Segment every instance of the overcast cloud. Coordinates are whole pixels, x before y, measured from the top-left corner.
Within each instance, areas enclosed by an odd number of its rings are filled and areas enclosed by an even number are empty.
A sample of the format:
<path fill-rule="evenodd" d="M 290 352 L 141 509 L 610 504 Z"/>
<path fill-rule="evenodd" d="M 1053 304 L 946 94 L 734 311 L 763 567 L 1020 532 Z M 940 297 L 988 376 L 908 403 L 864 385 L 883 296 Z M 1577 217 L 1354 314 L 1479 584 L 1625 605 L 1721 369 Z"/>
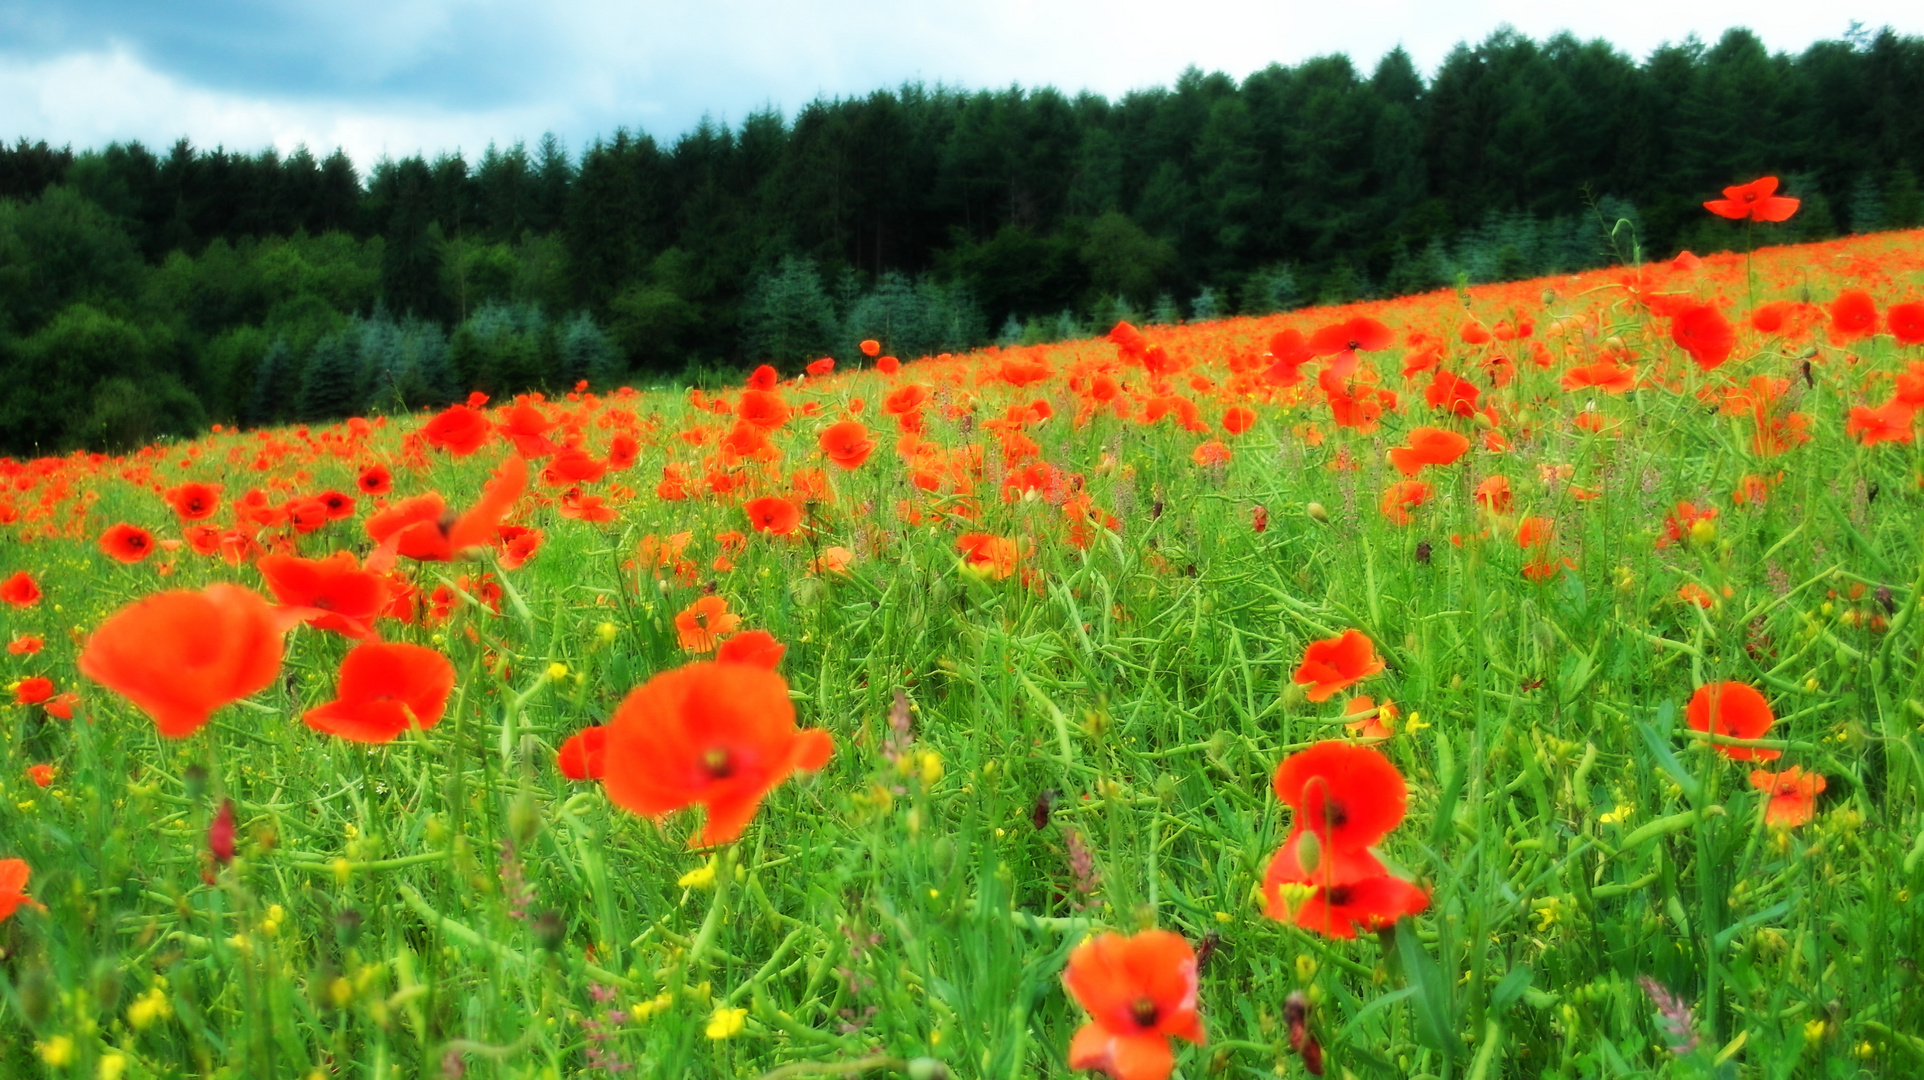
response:
<path fill-rule="evenodd" d="M 1635 57 L 1692 34 L 1713 43 L 1730 25 L 1748 25 L 1772 50 L 1799 51 L 1817 39 L 1841 37 L 1853 22 L 1924 34 L 1924 4 L 1886 0 L 1735 8 L 1654 0 L 1578 3 L 1519 0 L 1364 0 L 1346 3 L 1102 0 L 882 3 L 847 0 L 811 5 L 765 0 L 554 5 L 527 0 L 328 1 L 256 0 L 160 4 L 147 0 L 0 0 L 0 138 L 25 136 L 83 149 L 134 138 L 161 147 L 184 135 L 202 146 L 346 149 L 364 169 L 384 155 L 480 150 L 555 132 L 574 150 L 624 125 L 669 141 L 707 115 L 731 123 L 766 105 L 791 114 L 816 96 L 849 96 L 914 79 L 969 88 L 1048 85 L 1109 95 L 1171 82 L 1189 64 L 1242 77 L 1267 65 L 1345 51 L 1367 72 L 1381 55 L 1400 44 L 1430 73 L 1459 41 L 1475 42 L 1505 23 L 1539 39 L 1560 31 L 1605 39 Z"/>

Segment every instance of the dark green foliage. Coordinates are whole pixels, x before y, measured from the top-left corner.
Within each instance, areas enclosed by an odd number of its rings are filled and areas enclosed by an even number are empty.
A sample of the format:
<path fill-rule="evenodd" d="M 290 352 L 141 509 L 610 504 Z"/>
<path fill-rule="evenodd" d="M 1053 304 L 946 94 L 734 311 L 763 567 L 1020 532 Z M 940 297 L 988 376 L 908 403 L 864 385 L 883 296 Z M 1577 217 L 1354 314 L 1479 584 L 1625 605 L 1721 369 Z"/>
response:
<path fill-rule="evenodd" d="M 324 338 L 347 333 L 367 368 L 358 408 L 417 408 L 481 389 L 497 395 L 613 378 L 853 357 L 854 343 L 871 335 L 902 357 L 999 341 L 1049 341 L 1127 316 L 1156 319 L 1286 311 L 1311 302 L 1410 292 L 1745 245 L 1745 231 L 1702 211 L 1720 187 L 1773 173 L 1805 204 L 1796 218 L 1753 239 L 1773 244 L 1924 224 L 1924 39 L 1859 30 L 1792 55 L 1770 53 L 1752 32 L 1735 28 L 1710 45 L 1691 38 L 1636 60 L 1602 41 L 1533 40 L 1508 29 L 1454 50 L 1428 81 L 1400 49 L 1365 69 L 1340 54 L 1258 71 L 1241 80 L 1189 69 L 1172 84 L 1108 99 L 1041 88 L 968 92 L 918 84 L 747 116 L 736 128 L 708 121 L 670 141 L 623 129 L 571 157 L 558 140 L 490 147 L 471 163 L 458 154 L 384 160 L 363 177 L 345 156 L 119 144 L 79 152 L 23 141 L 0 148 L 0 332 L 12 367 L 56 315 L 79 303 L 134 328 L 149 350 L 106 374 L 47 373 L 47 393 L 73 410 L 0 425 L 0 450 L 72 447 L 102 377 L 172 374 L 216 420 L 273 421 L 298 415 L 305 364 Z"/>
<path fill-rule="evenodd" d="M 362 411 L 367 400 L 365 371 L 360 348 L 349 334 L 327 336 L 317 343 L 304 368 L 296 408 L 298 416 L 302 421 L 323 422 L 344 418 Z"/>

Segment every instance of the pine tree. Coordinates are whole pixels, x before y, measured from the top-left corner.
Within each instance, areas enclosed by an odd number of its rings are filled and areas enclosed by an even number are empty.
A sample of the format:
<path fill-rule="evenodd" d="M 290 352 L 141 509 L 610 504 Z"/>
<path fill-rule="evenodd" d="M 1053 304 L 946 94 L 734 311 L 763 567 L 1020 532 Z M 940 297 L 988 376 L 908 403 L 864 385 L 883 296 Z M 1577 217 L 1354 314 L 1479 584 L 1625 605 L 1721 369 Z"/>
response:
<path fill-rule="evenodd" d="M 250 426 L 266 426 L 286 420 L 292 411 L 295 388 L 299 386 L 299 369 L 285 338 L 276 338 L 268 348 L 255 370 L 253 385 L 241 411 L 240 420 Z"/>
<path fill-rule="evenodd" d="M 298 397 L 296 413 L 302 421 L 317 422 L 335 420 L 355 415 L 365 410 L 366 398 L 360 354 L 348 334 L 333 334 L 317 342 L 305 368 Z"/>

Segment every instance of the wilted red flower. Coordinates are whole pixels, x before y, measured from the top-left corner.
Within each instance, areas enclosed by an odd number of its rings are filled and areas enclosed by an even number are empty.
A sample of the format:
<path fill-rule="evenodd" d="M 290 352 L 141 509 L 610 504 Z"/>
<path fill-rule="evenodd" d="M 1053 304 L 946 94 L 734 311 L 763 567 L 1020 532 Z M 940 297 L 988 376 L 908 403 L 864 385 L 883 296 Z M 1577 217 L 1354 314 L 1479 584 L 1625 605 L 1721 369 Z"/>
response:
<path fill-rule="evenodd" d="M 334 700 L 303 713 L 303 720 L 312 728 L 360 743 L 386 743 L 413 727 L 429 730 L 441 719 L 456 677 L 452 662 L 434 649 L 406 643 L 364 643 L 351 650 L 342 662 Z"/>
<path fill-rule="evenodd" d="M 456 404 L 430 419 L 421 430 L 430 444 L 458 457 L 466 456 L 477 451 L 492 438 L 494 428 L 482 413 L 466 405 Z"/>
<path fill-rule="evenodd" d="M 1415 477 L 1425 465 L 1445 466 L 1454 463 L 1469 449 L 1470 443 L 1467 437 L 1455 432 L 1427 426 L 1419 426 L 1410 431 L 1408 437 L 1409 446 L 1391 448 L 1388 453 L 1392 465 L 1408 477 Z"/>
<path fill-rule="evenodd" d="M 425 561 L 449 561 L 468 549 L 486 544 L 494 537 L 498 525 L 526 489 L 527 467 L 525 460 L 515 456 L 501 464 L 472 508 L 466 514 L 454 519 L 440 494 L 433 493 L 402 501 L 370 517 L 364 525 L 368 534 L 378 545 L 393 541 L 399 555 Z"/>
<path fill-rule="evenodd" d="M 256 565 L 269 589 L 279 603 L 296 611 L 309 625 L 363 641 L 377 636 L 374 623 L 387 606 L 389 592 L 385 576 L 361 568 L 352 551 L 338 551 L 322 559 L 307 559 L 289 555 L 270 554 L 259 559 Z"/>
<path fill-rule="evenodd" d="M 1777 177 L 1767 176 L 1746 184 L 1723 188 L 1724 199 L 1705 201 L 1704 208 L 1719 216 L 1734 220 L 1752 220 L 1766 222 L 1782 222 L 1792 216 L 1799 207 L 1800 199 L 1775 195 L 1779 182 Z"/>
<path fill-rule="evenodd" d="M 24 860 L 17 858 L 0 859 L 0 922 L 10 917 L 22 904 L 31 903 L 25 888 L 30 876 L 30 867 Z"/>
<path fill-rule="evenodd" d="M 630 811 L 655 818 L 698 804 L 707 807 L 707 817 L 697 842 L 704 844 L 728 843 L 739 837 L 768 791 L 797 769 L 815 771 L 827 763 L 834 746 L 826 730 L 796 730 L 787 682 L 777 673 L 750 665 L 697 662 L 656 675 L 625 698 L 607 727 L 604 785 L 610 800 Z"/>
<path fill-rule="evenodd" d="M 196 482 L 187 482 L 169 490 L 164 496 L 183 522 L 198 521 L 211 516 L 218 510 L 220 490 L 217 486 Z"/>
<path fill-rule="evenodd" d="M 1749 781 L 1753 787 L 1770 797 L 1765 812 L 1765 822 L 1769 825 L 1790 828 L 1806 824 L 1813 818 L 1815 797 L 1827 788 L 1826 778 L 1820 774 L 1804 772 L 1799 766 L 1791 766 L 1779 774 L 1760 769 L 1751 771 Z"/>
<path fill-rule="evenodd" d="M 20 680 L 15 688 L 15 704 L 40 704 L 52 697 L 56 687 L 52 680 L 44 676 L 30 676 Z"/>
<path fill-rule="evenodd" d="M 115 560 L 125 563 L 139 562 L 151 554 L 155 546 L 154 537 L 146 530 L 128 523 L 118 523 L 108 528 L 101 536 L 98 543 L 102 553 Z"/>
<path fill-rule="evenodd" d="M 1360 680 L 1383 670 L 1386 664 L 1374 653 L 1373 644 L 1367 636 L 1352 628 L 1346 630 L 1338 637 L 1311 642 L 1306 648 L 1303 660 L 1294 675 L 1295 683 L 1309 686 L 1306 695 L 1311 702 L 1320 702 Z"/>
<path fill-rule="evenodd" d="M 26 570 L 19 570 L 0 583 L 0 600 L 17 607 L 35 606 L 43 595 L 34 578 Z"/>
<path fill-rule="evenodd" d="M 1673 341 L 1689 355 L 1703 370 L 1711 370 L 1726 362 L 1735 346 L 1735 331 L 1719 310 L 1710 304 L 1693 304 L 1675 313 L 1672 318 L 1671 333 Z"/>
<path fill-rule="evenodd" d="M 1688 501 L 1679 501 L 1674 506 L 1673 513 L 1667 516 L 1664 523 L 1664 534 L 1655 541 L 1655 546 L 1664 547 L 1690 538 L 1694 526 L 1699 522 L 1709 522 L 1717 518 L 1719 511 L 1715 506 L 1707 505 L 1700 507 Z"/>
<path fill-rule="evenodd" d="M 1878 319 L 1874 302 L 1868 293 L 1861 290 L 1844 290 L 1826 308 L 1830 323 L 1829 337 L 1833 344 L 1841 345 L 1875 333 Z"/>
<path fill-rule="evenodd" d="M 207 836 L 208 852 L 214 862 L 223 867 L 231 863 L 235 855 L 237 827 L 232 799 L 223 799 L 210 823 Z"/>
<path fill-rule="evenodd" d="M 1745 683 L 1727 681 L 1699 686 L 1686 706 L 1686 720 L 1691 729 L 1715 735 L 1747 740 L 1760 739 L 1767 733 L 1775 718 L 1770 706 L 1760 692 Z M 1734 760 L 1773 760 L 1781 756 L 1781 751 L 1775 749 L 1744 747 L 1715 744 L 1717 751 Z"/>
<path fill-rule="evenodd" d="M 837 466 L 849 470 L 857 469 L 865 462 L 876 447 L 876 443 L 868 437 L 866 426 L 855 420 L 845 420 L 829 426 L 821 432 L 818 444 L 824 455 Z"/>
<path fill-rule="evenodd" d="M 573 780 L 601 780 L 605 772 L 607 728 L 601 725 L 592 725 L 579 730 L 565 741 L 556 755 L 557 768 L 567 778 Z"/>
<path fill-rule="evenodd" d="M 1198 1011 L 1197 954 L 1183 937 L 1167 930 L 1151 929 L 1127 936 L 1108 931 L 1080 944 L 1071 955 L 1063 977 L 1065 987 L 1091 1018 L 1074 1035 L 1068 1053 L 1070 1068 L 1101 1070 L 1117 1080 L 1164 1080 L 1173 1069 L 1173 1055 L 1168 1040 L 1173 1036 L 1201 1046 L 1206 1036 Z"/>
<path fill-rule="evenodd" d="M 749 501 L 743 505 L 753 531 L 778 535 L 791 535 L 801 522 L 801 511 L 793 502 L 778 496 L 765 496 Z"/>
<path fill-rule="evenodd" d="M 280 670 L 285 623 L 260 595 L 237 585 L 215 584 L 200 592 L 172 591 L 155 594 L 126 606 L 105 621 L 89 640 L 78 661 L 80 672 L 131 700 L 154 719 L 162 736 L 179 739 L 195 732 L 216 709 L 256 693 L 271 683 Z"/>
<path fill-rule="evenodd" d="M 716 648 L 722 639 L 735 632 L 740 622 L 740 616 L 728 612 L 726 598 L 710 595 L 699 598 L 674 617 L 680 648 L 690 652 L 706 652 Z"/>
<path fill-rule="evenodd" d="M 744 663 L 772 670 L 776 668 L 785 653 L 786 647 L 766 630 L 756 629 L 739 632 L 721 644 L 716 657 L 717 663 Z"/>

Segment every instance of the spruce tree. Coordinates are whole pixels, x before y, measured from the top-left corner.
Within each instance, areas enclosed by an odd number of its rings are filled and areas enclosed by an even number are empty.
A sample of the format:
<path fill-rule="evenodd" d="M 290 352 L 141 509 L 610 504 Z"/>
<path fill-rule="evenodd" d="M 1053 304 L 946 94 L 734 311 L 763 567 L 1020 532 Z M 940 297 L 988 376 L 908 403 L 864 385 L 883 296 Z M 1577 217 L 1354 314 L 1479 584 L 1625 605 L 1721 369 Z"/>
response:
<path fill-rule="evenodd" d="M 363 411 L 366 401 L 359 350 L 347 334 L 332 334 L 316 343 L 303 374 L 296 410 L 300 419 L 309 422 L 324 422 L 348 417 Z"/>

